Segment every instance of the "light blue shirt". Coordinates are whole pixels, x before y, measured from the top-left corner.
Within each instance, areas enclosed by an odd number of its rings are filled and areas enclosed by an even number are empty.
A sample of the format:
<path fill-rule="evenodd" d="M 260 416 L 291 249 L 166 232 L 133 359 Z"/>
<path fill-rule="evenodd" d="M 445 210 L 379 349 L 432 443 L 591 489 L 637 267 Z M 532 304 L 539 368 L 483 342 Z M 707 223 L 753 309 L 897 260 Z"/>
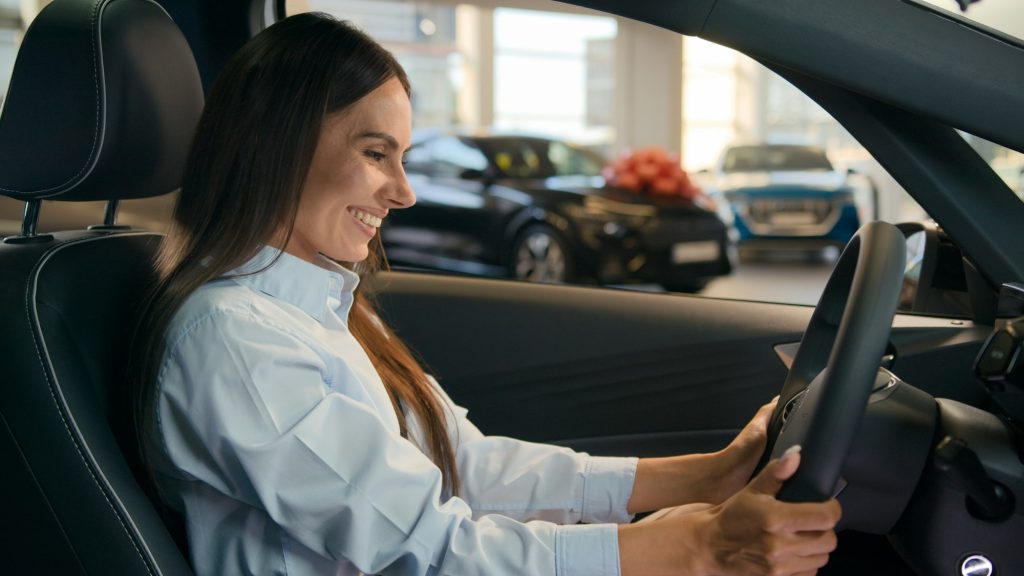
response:
<path fill-rule="evenodd" d="M 346 324 L 359 276 L 325 259 L 318 266 L 284 253 L 270 268 L 248 276 L 222 279 L 205 285 L 187 299 L 168 329 L 166 354 L 158 375 L 156 451 L 158 483 L 171 505 L 185 512 L 193 565 L 198 574 L 320 575 L 395 574 L 604 576 L 620 574 L 616 524 L 630 520 L 626 507 L 635 476 L 637 459 L 593 457 L 564 448 L 483 435 L 437 386 L 438 394 L 451 410 L 448 425 L 462 484 L 460 498 L 443 495 L 441 472 L 417 445 L 422 429 L 410 420 L 410 440 L 400 436 L 398 420 L 381 379 Z M 279 251 L 267 247 L 237 272 L 253 272 L 267 265 Z"/>

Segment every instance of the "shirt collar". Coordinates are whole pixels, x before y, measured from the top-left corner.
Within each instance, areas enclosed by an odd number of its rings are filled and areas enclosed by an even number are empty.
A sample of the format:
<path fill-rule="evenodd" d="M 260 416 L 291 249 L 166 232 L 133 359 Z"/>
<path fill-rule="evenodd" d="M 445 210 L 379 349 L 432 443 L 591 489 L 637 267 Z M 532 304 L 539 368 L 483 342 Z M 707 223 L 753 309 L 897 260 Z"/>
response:
<path fill-rule="evenodd" d="M 264 246 L 252 259 L 230 272 L 229 276 L 236 276 L 235 280 L 254 289 L 294 305 L 319 322 L 324 323 L 328 310 L 334 309 L 343 322 L 347 322 L 348 315 L 354 300 L 354 292 L 359 282 L 359 275 L 320 254 L 317 265 L 270 246 Z"/>

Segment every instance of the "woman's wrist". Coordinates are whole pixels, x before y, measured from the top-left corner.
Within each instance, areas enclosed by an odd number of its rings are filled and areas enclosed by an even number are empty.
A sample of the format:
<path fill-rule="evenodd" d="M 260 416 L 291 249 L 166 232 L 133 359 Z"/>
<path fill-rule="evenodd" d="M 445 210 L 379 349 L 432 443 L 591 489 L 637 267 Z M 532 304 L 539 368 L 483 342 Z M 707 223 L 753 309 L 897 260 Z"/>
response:
<path fill-rule="evenodd" d="M 704 530 L 702 526 L 708 515 L 699 512 L 681 517 L 658 522 L 621 525 L 618 529 L 621 576 L 702 576 L 712 572 L 707 543 L 701 541 Z"/>
<path fill-rule="evenodd" d="M 725 448 L 710 455 L 713 459 L 711 482 L 707 490 L 706 502 L 714 504 L 721 503 L 743 488 L 749 480 L 753 470 L 752 463 L 756 465 L 756 458 L 752 460 L 749 448 L 731 444 Z"/>
<path fill-rule="evenodd" d="M 643 458 L 638 462 L 634 488 L 628 506 L 628 511 L 633 514 L 697 502 L 719 502 L 731 494 L 720 495 L 722 491 L 719 486 L 721 478 L 730 472 L 730 468 L 736 460 L 729 452 L 724 450 L 710 454 L 696 454 L 683 456 L 660 458 Z"/>

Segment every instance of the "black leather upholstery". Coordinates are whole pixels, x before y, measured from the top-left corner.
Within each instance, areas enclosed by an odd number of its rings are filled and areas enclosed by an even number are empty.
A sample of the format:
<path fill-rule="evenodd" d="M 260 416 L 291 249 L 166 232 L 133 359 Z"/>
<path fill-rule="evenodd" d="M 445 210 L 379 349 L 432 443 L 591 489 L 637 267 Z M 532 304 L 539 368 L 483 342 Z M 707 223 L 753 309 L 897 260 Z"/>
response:
<path fill-rule="evenodd" d="M 0 462 L 4 462 L 0 482 L 6 505 L 0 529 L 2 548 L 0 572 L 14 574 L 190 574 L 188 566 L 128 465 L 112 430 L 125 420 L 127 406 L 116 393 L 123 371 L 137 306 L 152 277 L 151 258 L 161 236 L 148 233 L 83 233 L 60 233 L 42 251 L 38 245 L 5 245 L 0 248 L 0 305 L 4 311 L 0 346 L 5 352 L 0 399 Z"/>
<path fill-rule="evenodd" d="M 150 197 L 170 192 L 179 186 L 181 168 L 204 98 L 195 62 L 184 38 L 158 3 L 144 0 L 58 0 L 45 7 L 28 30 L 17 58 L 0 123 L 0 194 L 24 200 L 36 198 L 58 198 L 65 200 L 95 200 Z"/>
<path fill-rule="evenodd" d="M 190 568 L 139 482 L 120 440 L 131 437 L 127 429 L 128 407 L 120 388 L 139 305 L 153 279 L 153 260 L 160 236 L 150 232 L 63 231 L 28 243 L 0 243 L 0 537 L 0 574 L 188 575 Z M 162 9 L 150 0 L 56 0 L 39 15 L 24 41 L 0 127 L 0 193 L 17 198 L 108 199 L 153 196 L 178 188 L 188 143 L 203 104 L 195 65 L 184 39 Z"/>

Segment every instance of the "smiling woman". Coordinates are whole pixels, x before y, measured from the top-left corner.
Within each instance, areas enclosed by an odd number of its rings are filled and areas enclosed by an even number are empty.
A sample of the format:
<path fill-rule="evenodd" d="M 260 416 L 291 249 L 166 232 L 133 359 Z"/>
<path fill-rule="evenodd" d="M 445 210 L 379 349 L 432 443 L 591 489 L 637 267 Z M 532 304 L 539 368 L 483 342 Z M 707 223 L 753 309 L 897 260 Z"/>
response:
<path fill-rule="evenodd" d="M 748 573 L 800 574 L 822 567 L 835 544 L 838 503 L 787 504 L 772 497 L 799 466 L 799 448 L 772 462 L 747 486 L 765 444 L 766 424 L 775 403 L 764 406 L 730 445 L 715 453 L 649 459 L 594 457 L 562 447 L 485 436 L 472 424 L 376 313 L 362 282 L 378 268 L 381 246 L 377 230 L 389 213 L 415 203 L 401 160 L 411 141 L 410 86 L 401 67 L 388 52 L 349 24 L 312 12 L 285 19 L 256 36 L 229 61 L 211 91 L 190 152 L 171 230 L 159 249 L 157 286 L 142 317 L 133 371 L 135 425 L 146 466 L 167 505 L 185 516 L 193 565 L 199 574 L 485 574 L 574 575 Z M 696 503 L 700 506 L 667 510 L 650 521 L 627 525 L 634 514 Z"/>

